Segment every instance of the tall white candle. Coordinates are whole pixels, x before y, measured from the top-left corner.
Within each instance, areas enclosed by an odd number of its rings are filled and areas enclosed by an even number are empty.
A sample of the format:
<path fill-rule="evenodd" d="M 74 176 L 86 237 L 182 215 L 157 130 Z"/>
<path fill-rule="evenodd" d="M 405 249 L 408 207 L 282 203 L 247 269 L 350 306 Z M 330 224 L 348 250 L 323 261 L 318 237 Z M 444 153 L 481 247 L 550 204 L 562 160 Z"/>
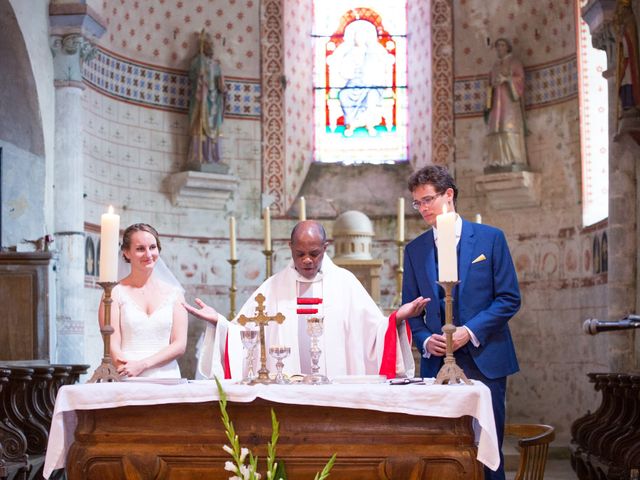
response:
<path fill-rule="evenodd" d="M 455 232 L 456 212 L 447 212 L 446 205 L 443 205 L 443 213 L 436 217 L 437 239 L 439 276 L 439 281 L 443 282 L 447 281 L 454 282 L 458 280 L 457 263 L 456 236 Z"/>
<path fill-rule="evenodd" d="M 404 197 L 398 198 L 397 213 L 397 242 L 404 242 L 405 236 L 405 208 Z"/>
<path fill-rule="evenodd" d="M 482 217 L 480 213 L 478 213 L 475 215 L 475 219 L 476 223 L 481 224 L 482 222 Z"/>
<path fill-rule="evenodd" d="M 99 282 L 116 282 L 118 279 L 119 231 L 120 218 L 119 215 L 113 213 L 113 207 L 109 206 L 107 213 L 102 214 L 101 219 L 100 261 L 99 267 L 100 269 Z"/>
<path fill-rule="evenodd" d="M 236 224 L 235 217 L 231 216 L 229 219 L 230 241 L 230 260 L 236 260 Z"/>
<path fill-rule="evenodd" d="M 306 202 L 305 197 L 301 196 L 299 202 L 299 221 L 305 221 L 306 219 Z"/>
<path fill-rule="evenodd" d="M 270 208 L 265 206 L 264 213 L 264 250 L 270 251 L 272 246 L 271 241 L 271 237 L 270 214 Z"/>

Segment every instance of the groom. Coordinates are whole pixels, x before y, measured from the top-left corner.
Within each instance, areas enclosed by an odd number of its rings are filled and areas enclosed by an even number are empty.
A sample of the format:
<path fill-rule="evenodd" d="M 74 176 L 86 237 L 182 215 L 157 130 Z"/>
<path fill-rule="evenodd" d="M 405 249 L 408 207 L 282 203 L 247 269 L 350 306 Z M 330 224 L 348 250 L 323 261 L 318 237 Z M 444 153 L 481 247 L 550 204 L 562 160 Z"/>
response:
<path fill-rule="evenodd" d="M 455 228 L 458 253 L 458 277 L 460 282 L 453 290 L 454 324 L 457 328 L 452 338 L 456 361 L 468 378 L 481 381 L 491 389 L 493 408 L 500 451 L 504 434 L 505 415 L 506 377 L 519 370 L 508 322 L 520 308 L 520 295 L 517 277 L 503 231 L 490 226 L 471 223 L 457 216 Z M 409 319 L 412 334 L 421 356 L 421 377 L 435 377 L 443 363 L 446 347 L 445 336 L 441 333 L 444 322 L 444 292 L 438 285 L 436 216 L 442 213 L 445 206 L 448 212 L 455 212 L 458 189 L 446 168 L 432 165 L 413 173 L 409 179 L 408 186 L 413 198 L 413 208 L 418 210 L 430 229 L 409 243 L 405 251 L 403 282 L 403 302 L 421 296 L 431 299 L 424 313 Z M 504 479 L 504 462 L 502 453 L 500 467 L 494 472 L 485 467 L 485 479 Z"/>

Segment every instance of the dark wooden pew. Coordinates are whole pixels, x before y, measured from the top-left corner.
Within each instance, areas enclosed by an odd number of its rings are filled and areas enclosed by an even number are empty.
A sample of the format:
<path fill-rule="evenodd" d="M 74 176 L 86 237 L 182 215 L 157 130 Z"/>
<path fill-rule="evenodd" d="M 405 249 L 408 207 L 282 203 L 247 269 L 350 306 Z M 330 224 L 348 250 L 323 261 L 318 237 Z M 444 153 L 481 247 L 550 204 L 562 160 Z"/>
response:
<path fill-rule="evenodd" d="M 78 382 L 80 375 L 87 373 L 89 365 L 76 365 L 50 364 L 41 360 L 23 361 L 0 361 L 0 480 L 35 480 L 42 479 L 42 473 L 48 440 L 48 436 L 57 393 L 62 386 Z M 62 471 L 56 476 L 62 478 Z"/>

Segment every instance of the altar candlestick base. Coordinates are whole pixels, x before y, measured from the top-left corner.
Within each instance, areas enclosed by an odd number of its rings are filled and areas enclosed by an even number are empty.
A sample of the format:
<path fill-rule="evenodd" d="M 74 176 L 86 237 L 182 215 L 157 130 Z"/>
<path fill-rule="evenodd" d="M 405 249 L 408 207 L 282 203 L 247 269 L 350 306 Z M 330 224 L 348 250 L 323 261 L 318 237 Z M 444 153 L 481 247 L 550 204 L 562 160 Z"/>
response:
<path fill-rule="evenodd" d="M 103 343 L 104 353 L 101 364 L 95 371 L 87 383 L 116 382 L 122 381 L 123 377 L 119 374 L 110 354 L 110 336 L 114 331 L 110 321 L 112 299 L 111 294 L 112 290 L 118 282 L 97 282 L 104 290 L 103 303 L 104 307 L 103 325 L 100 330 L 103 338 Z"/>
<path fill-rule="evenodd" d="M 446 339 L 446 354 L 443 365 L 436 376 L 435 384 L 445 384 L 454 385 L 463 382 L 466 384 L 471 384 L 471 382 L 466 376 L 463 371 L 456 363 L 453 351 L 453 333 L 457 330 L 453 323 L 453 306 L 452 291 L 453 287 L 459 283 L 459 281 L 444 281 L 437 283 L 442 286 L 445 292 L 445 324 L 442 329 Z"/>

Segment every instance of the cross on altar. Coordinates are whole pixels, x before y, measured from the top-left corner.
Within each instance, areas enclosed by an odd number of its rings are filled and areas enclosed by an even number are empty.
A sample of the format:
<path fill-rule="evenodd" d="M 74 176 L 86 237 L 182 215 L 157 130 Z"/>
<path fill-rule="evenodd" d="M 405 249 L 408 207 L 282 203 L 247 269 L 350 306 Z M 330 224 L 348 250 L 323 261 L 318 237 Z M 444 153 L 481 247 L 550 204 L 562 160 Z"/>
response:
<path fill-rule="evenodd" d="M 274 321 L 280 324 L 285 320 L 285 316 L 279 312 L 274 316 L 269 316 L 264 312 L 265 308 L 264 303 L 266 299 L 264 295 L 258 294 L 255 298 L 257 305 L 255 309 L 256 315 L 253 317 L 247 317 L 241 314 L 238 318 L 238 323 L 243 326 L 250 322 L 254 322 L 259 326 L 260 346 L 260 355 L 261 367 L 258 373 L 258 376 L 253 383 L 273 383 L 269 377 L 269 372 L 266 366 L 266 350 L 264 328 L 268 323 Z"/>

